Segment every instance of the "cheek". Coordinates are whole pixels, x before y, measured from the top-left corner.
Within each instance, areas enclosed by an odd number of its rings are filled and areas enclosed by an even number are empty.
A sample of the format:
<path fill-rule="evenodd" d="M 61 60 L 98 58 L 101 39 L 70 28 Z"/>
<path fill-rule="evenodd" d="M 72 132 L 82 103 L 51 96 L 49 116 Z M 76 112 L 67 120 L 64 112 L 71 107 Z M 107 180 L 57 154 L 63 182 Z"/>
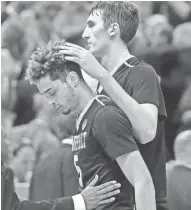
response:
<path fill-rule="evenodd" d="M 59 90 L 61 91 L 57 92 L 56 99 L 57 103 L 62 106 L 65 106 L 70 103 L 70 102 L 72 98 L 72 93 L 70 89 L 68 87 L 67 89 Z"/>
<path fill-rule="evenodd" d="M 99 27 L 94 27 L 92 30 L 92 38 L 96 39 L 97 40 L 101 40 L 103 38 L 104 34 L 105 33 L 106 33 L 104 29 Z"/>

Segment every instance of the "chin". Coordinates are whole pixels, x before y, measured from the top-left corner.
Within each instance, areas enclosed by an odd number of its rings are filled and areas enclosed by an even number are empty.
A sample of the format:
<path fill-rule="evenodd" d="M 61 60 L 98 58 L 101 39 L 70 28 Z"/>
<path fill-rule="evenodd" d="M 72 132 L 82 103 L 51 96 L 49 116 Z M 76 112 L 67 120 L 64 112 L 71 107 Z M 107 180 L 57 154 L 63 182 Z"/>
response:
<path fill-rule="evenodd" d="M 69 115 L 71 112 L 71 110 L 69 109 L 67 110 L 62 111 L 60 112 L 64 115 Z"/>
<path fill-rule="evenodd" d="M 95 57 L 99 57 L 99 55 L 100 55 L 98 51 L 94 49 L 89 49 L 89 50 Z"/>

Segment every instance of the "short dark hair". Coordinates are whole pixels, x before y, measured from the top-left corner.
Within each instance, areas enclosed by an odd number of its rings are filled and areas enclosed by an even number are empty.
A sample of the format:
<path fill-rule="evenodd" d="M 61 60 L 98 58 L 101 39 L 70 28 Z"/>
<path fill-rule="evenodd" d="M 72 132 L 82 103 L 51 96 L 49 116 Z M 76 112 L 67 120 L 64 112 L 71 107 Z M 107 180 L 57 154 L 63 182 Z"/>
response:
<path fill-rule="evenodd" d="M 61 75 L 65 77 L 62 78 L 66 78 L 67 72 L 71 72 L 72 71 L 76 72 L 78 76 L 82 79 L 83 79 L 82 73 L 79 65 L 76 63 L 70 61 L 66 61 L 63 54 L 59 53 L 59 52 L 56 47 L 65 43 L 64 39 L 63 41 L 59 41 L 55 42 L 49 46 L 48 45 L 46 49 L 42 48 L 38 48 L 31 56 L 31 58 L 29 61 L 28 67 L 26 71 L 25 79 L 29 80 L 32 83 L 39 81 L 42 78 L 48 75 L 52 81 L 60 78 Z"/>
<path fill-rule="evenodd" d="M 89 14 L 94 14 L 98 10 L 100 10 L 104 24 L 105 29 L 106 29 L 113 23 L 118 23 L 120 28 L 120 36 L 123 41 L 127 44 L 132 40 L 135 35 L 140 22 L 140 17 L 139 10 L 137 5 L 131 2 L 123 1 L 111 1 L 106 2 L 102 1 L 98 3 L 91 9 Z"/>

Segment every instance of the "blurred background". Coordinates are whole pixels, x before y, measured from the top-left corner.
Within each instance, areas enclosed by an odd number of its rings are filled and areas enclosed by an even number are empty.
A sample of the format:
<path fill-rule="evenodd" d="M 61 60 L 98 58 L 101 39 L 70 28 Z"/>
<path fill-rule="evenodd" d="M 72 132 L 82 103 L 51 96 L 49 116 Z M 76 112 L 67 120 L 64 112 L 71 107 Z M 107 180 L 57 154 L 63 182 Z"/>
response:
<path fill-rule="evenodd" d="M 1 1 L 1 126 L 1 134 L 2 138 L 1 145 L 2 158 L 6 165 L 10 167 L 10 174 L 13 178 L 16 190 L 22 199 L 40 200 L 72 195 L 77 191 L 77 176 L 73 164 L 71 149 L 72 128 L 75 123 L 75 113 L 71 116 L 59 116 L 45 101 L 43 97 L 39 95 L 36 88 L 23 79 L 28 60 L 32 52 L 39 46 L 45 46 L 51 41 L 65 39 L 70 42 L 86 47 L 86 43 L 81 37 L 90 8 L 96 3 L 89 1 L 85 2 L 81 1 L 76 2 L 62 1 L 41 1 Z M 130 52 L 153 66 L 160 77 L 161 85 L 165 100 L 168 117 L 166 121 L 166 153 L 169 202 L 169 206 L 174 210 L 175 201 L 178 200 L 172 189 L 175 183 L 186 183 L 182 190 L 184 191 L 189 187 L 189 196 L 191 192 L 191 186 L 187 185 L 191 178 L 186 179 L 187 175 L 191 176 L 191 52 L 191 2 L 187 1 L 176 2 L 172 1 L 159 2 L 135 1 L 139 6 L 141 13 L 141 23 L 136 35 L 128 47 Z M 85 78 L 93 90 L 96 86 L 96 81 L 84 74 Z M 180 180 L 180 170 L 184 178 Z M 178 186 L 179 197 L 182 193 Z"/>

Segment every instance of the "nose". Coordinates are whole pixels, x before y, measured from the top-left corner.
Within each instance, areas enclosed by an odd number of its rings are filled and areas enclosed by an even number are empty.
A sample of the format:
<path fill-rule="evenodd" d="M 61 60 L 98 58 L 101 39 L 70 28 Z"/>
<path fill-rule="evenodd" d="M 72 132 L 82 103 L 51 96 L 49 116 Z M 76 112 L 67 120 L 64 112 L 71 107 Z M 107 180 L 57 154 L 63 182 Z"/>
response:
<path fill-rule="evenodd" d="M 83 40 L 84 39 L 88 39 L 89 38 L 89 34 L 87 26 L 84 30 L 83 34 L 82 35 Z"/>
<path fill-rule="evenodd" d="M 51 105 L 55 106 L 56 102 L 55 100 L 50 100 L 49 98 L 48 103 L 50 105 Z"/>

